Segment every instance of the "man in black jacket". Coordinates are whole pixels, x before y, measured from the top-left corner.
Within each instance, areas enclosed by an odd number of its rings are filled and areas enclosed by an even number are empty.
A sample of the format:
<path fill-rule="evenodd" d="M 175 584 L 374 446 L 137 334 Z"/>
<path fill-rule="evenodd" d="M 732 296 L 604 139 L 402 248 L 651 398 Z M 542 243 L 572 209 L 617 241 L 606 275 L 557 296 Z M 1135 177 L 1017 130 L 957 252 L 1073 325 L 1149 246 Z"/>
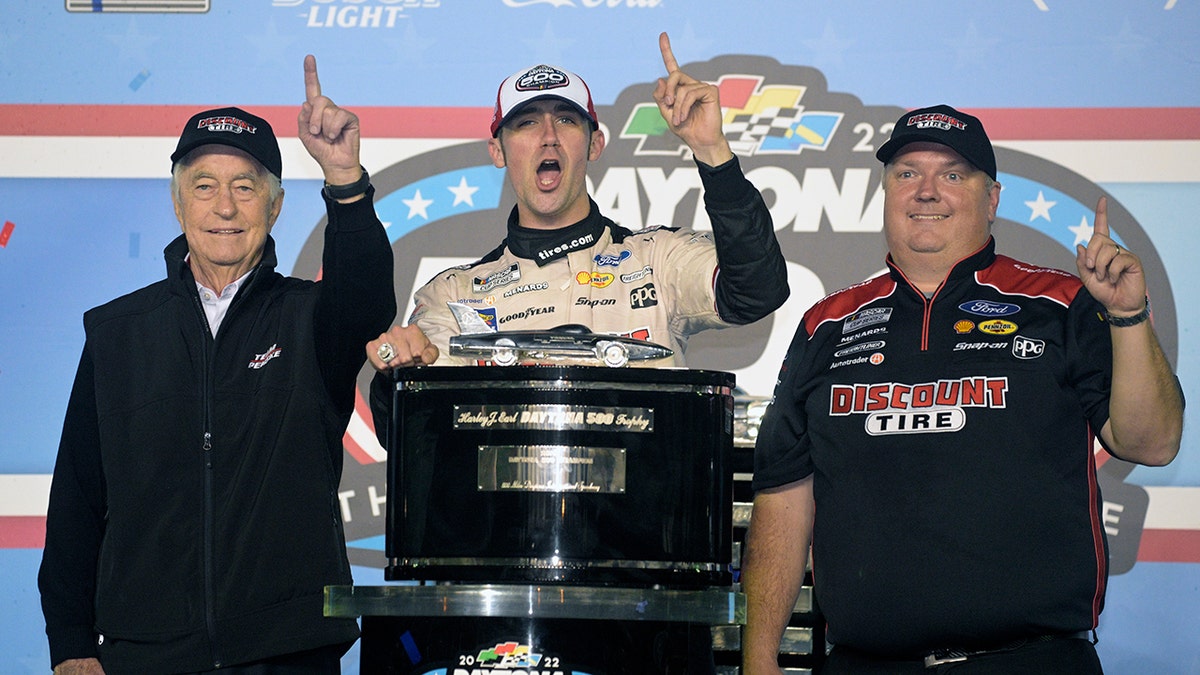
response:
<path fill-rule="evenodd" d="M 46 545 L 38 579 L 55 673 L 338 672 L 341 656 L 358 635 L 355 620 L 323 618 L 323 588 L 351 582 L 337 495 L 342 459 L 341 439 L 353 407 L 355 377 L 363 363 L 362 344 L 388 326 L 395 313 L 390 244 L 373 209 L 369 176 L 360 166 L 358 117 L 322 96 L 314 58 L 305 59 L 306 100 L 299 115 L 299 137 L 324 174 L 328 215 L 321 282 L 279 275 L 270 231 L 282 207 L 281 152 L 268 122 L 236 107 L 205 111 L 190 118 L 172 155 L 172 199 L 183 234 L 166 247 L 167 278 L 85 313 L 86 340 L 67 410 L 48 507 Z"/>

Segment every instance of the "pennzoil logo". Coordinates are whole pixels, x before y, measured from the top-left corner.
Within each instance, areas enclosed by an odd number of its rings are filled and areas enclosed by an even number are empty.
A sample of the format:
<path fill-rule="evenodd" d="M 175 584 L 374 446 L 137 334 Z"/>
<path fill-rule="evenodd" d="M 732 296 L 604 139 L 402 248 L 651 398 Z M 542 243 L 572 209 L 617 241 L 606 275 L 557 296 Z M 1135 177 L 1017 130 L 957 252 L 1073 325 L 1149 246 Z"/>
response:
<path fill-rule="evenodd" d="M 1018 325 L 1010 321 L 998 319 L 979 322 L 977 325 L 978 330 L 984 333 L 995 335 L 1006 335 L 1014 333 L 1018 329 Z"/>

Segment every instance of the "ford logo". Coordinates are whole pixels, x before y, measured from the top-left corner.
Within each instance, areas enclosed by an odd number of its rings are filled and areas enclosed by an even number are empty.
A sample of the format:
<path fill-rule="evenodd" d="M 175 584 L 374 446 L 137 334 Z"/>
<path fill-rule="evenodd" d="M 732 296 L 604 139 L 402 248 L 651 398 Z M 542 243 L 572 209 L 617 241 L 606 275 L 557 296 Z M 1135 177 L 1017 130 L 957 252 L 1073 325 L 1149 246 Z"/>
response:
<path fill-rule="evenodd" d="M 1001 303 L 985 300 L 972 300 L 959 305 L 959 309 L 966 312 L 977 315 L 991 317 L 996 317 L 1012 315 L 1020 311 L 1020 306 L 1013 304 Z"/>

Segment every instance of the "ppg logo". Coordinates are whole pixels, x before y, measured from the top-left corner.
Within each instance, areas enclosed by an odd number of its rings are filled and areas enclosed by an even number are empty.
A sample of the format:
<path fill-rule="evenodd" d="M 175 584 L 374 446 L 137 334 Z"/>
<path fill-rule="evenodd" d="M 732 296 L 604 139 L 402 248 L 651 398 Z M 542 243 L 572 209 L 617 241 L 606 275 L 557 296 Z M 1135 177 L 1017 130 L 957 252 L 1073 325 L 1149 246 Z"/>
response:
<path fill-rule="evenodd" d="M 1013 343 L 1012 352 L 1015 357 L 1022 359 L 1034 359 L 1039 357 L 1043 354 L 1045 347 L 1045 342 L 1041 340 L 1033 339 L 1020 336 L 1015 336 Z"/>
<path fill-rule="evenodd" d="M 658 305 L 656 289 L 652 282 L 641 287 L 634 289 L 630 292 L 630 304 L 631 308 L 636 309 L 650 307 Z"/>

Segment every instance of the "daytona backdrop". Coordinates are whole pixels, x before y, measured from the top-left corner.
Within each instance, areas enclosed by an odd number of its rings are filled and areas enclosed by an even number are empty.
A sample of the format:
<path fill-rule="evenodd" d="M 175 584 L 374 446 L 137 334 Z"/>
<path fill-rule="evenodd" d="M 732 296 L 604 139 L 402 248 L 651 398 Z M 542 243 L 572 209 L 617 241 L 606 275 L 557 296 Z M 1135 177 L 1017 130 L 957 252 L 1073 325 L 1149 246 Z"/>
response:
<path fill-rule="evenodd" d="M 792 295 L 786 306 L 757 325 L 695 338 L 687 354 L 691 366 L 733 371 L 747 392 L 768 395 L 784 351 L 804 308 L 826 293 L 874 274 L 884 266 L 878 165 L 872 154 L 903 109 L 945 102 L 980 116 L 996 144 L 1003 191 L 996 235 L 1003 253 L 1073 271 L 1073 245 L 1088 238 L 1097 196 L 1109 194 L 1112 229 L 1146 261 L 1157 327 L 1190 399 L 1198 399 L 1200 317 L 1186 297 L 1200 285 L 1200 236 L 1192 225 L 1200 205 L 1200 15 L 1194 0 L 1073 2 L 1030 0 L 949 4 L 934 0 L 825 2 L 684 0 L 88 0 L 6 0 L 0 8 L 0 580 L 0 673 L 44 673 L 48 660 L 35 580 L 43 539 L 47 491 L 69 389 L 83 340 L 82 312 L 163 276 L 162 248 L 178 233 L 168 195 L 169 156 L 184 120 L 199 109 L 239 104 L 269 119 L 283 142 L 285 205 L 275 231 L 281 272 L 312 278 L 319 273 L 320 175 L 294 137 L 304 53 L 316 54 L 325 93 L 363 118 L 363 162 L 372 175 L 397 262 L 395 285 L 402 317 L 411 309 L 411 291 L 441 268 L 482 255 L 499 241 L 512 197 L 486 155 L 485 140 L 497 83 L 522 67 L 545 61 L 576 71 L 589 81 L 610 144 L 591 172 L 591 193 L 608 215 L 629 228 L 664 223 L 705 228 L 697 175 L 684 149 L 662 126 L 650 94 L 662 69 L 656 39 L 666 29 L 685 71 L 721 86 L 727 130 L 748 174 L 766 195 L 789 266 Z M 1195 406 L 1189 411 L 1181 455 L 1169 468 L 1137 468 L 1099 456 L 1113 571 L 1098 645 L 1108 673 L 1200 673 L 1195 609 L 1200 606 L 1200 440 Z M 347 434 L 342 502 L 357 584 L 382 583 L 383 459 L 366 416 L 356 415 Z"/>

